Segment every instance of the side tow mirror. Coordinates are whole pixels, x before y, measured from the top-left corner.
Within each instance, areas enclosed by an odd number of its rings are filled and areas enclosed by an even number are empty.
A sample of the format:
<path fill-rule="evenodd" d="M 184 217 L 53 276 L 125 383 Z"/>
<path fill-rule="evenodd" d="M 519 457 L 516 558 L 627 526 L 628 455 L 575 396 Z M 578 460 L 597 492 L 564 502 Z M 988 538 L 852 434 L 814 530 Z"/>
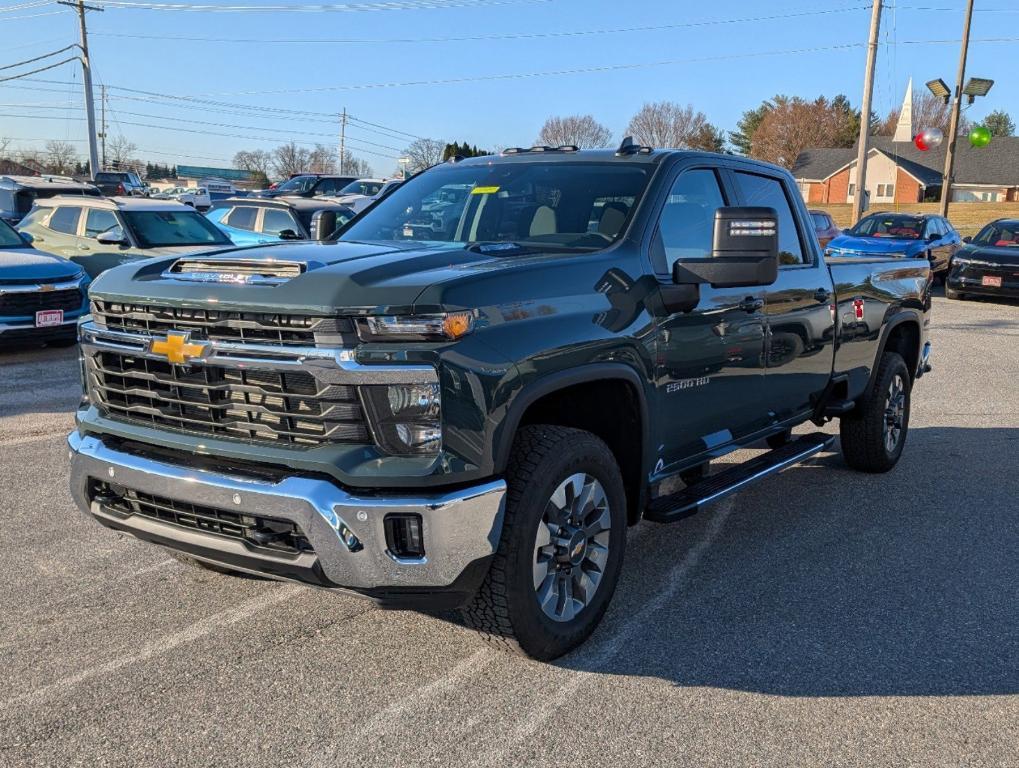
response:
<path fill-rule="evenodd" d="M 320 210 L 313 214 L 311 222 L 311 238 L 317 241 L 326 240 L 337 229 L 337 216 L 336 211 L 330 210 Z"/>
<path fill-rule="evenodd" d="M 129 242 L 121 226 L 116 226 L 96 236 L 97 242 L 102 245 L 124 246 L 128 246 Z"/>
<path fill-rule="evenodd" d="M 778 217 L 774 208 L 760 207 L 722 207 L 715 211 L 712 251 L 710 258 L 676 260 L 673 269 L 673 281 L 677 284 L 706 283 L 716 287 L 745 287 L 771 285 L 777 279 L 779 259 L 778 248 Z"/>
<path fill-rule="evenodd" d="M 27 245 L 31 245 L 34 241 L 35 238 L 28 232 L 18 232 L 21 238 Z"/>
<path fill-rule="evenodd" d="M 971 236 L 966 236 L 962 238 L 962 241 L 967 244 L 972 243 L 973 239 Z"/>

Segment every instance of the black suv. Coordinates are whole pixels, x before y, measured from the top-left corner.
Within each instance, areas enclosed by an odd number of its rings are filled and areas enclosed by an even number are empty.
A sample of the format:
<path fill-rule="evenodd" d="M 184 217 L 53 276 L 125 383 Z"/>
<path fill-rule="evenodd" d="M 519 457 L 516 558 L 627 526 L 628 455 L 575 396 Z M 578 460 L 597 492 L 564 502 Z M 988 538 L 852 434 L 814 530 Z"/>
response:
<path fill-rule="evenodd" d="M 125 196 L 144 197 L 148 196 L 147 188 L 136 173 L 131 171 L 125 172 L 116 172 L 104 171 L 96 174 L 93 183 L 106 196 Z"/>
<path fill-rule="evenodd" d="M 302 197 L 307 198 L 337 194 L 340 190 L 350 183 L 358 179 L 354 176 L 345 176 L 314 174 L 305 174 L 294 176 L 272 188 L 259 192 L 258 197 Z"/>

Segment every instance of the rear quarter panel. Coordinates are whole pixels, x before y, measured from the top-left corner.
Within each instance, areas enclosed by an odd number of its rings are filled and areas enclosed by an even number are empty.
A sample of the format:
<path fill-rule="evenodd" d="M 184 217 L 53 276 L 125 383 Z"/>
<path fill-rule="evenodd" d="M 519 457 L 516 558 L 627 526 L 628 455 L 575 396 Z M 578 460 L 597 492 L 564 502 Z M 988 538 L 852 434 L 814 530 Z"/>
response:
<path fill-rule="evenodd" d="M 928 259 L 828 257 L 827 262 L 834 282 L 836 299 L 837 346 L 835 360 L 835 372 L 849 374 L 849 399 L 855 399 L 866 391 L 888 333 L 901 322 L 915 322 L 919 327 L 921 348 L 925 341 L 929 324 L 931 275 Z M 859 313 L 857 302 L 862 302 L 862 318 Z"/>

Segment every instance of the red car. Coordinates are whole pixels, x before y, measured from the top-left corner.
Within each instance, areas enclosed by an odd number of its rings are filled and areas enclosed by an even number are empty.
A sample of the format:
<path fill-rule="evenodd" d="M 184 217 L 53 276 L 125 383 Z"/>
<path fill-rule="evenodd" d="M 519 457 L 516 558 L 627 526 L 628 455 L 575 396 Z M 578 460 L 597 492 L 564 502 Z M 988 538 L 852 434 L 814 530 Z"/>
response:
<path fill-rule="evenodd" d="M 837 227 L 829 214 L 823 211 L 817 210 L 810 210 L 809 213 L 811 217 L 814 228 L 822 249 L 826 247 L 831 240 L 841 234 L 841 230 Z"/>

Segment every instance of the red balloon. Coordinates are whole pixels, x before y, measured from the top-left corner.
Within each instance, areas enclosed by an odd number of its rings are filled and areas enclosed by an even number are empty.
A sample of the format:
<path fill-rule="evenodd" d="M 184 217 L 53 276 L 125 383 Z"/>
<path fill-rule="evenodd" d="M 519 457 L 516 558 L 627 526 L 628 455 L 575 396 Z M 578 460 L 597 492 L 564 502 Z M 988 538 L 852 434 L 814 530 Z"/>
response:
<path fill-rule="evenodd" d="M 914 137 L 913 142 L 917 149 L 921 151 L 928 151 L 929 147 L 925 140 L 923 133 L 919 133 Z"/>

